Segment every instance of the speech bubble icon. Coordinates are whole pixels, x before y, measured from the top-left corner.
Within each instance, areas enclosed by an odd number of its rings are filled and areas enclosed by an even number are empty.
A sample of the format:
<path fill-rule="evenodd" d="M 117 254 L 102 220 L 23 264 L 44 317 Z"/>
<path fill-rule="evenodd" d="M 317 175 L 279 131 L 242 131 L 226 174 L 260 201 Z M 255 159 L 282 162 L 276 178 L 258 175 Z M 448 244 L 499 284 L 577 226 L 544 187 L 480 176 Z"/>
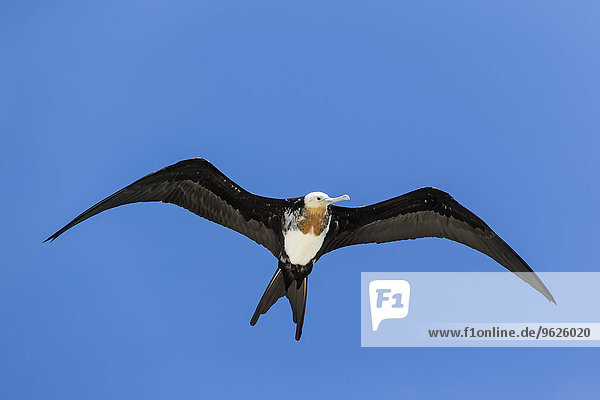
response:
<path fill-rule="evenodd" d="M 369 283 L 369 296 L 371 313 L 372 327 L 372 331 L 377 331 L 381 322 L 386 319 L 401 319 L 406 317 L 409 311 L 410 291 L 410 283 L 404 280 L 374 280 Z"/>

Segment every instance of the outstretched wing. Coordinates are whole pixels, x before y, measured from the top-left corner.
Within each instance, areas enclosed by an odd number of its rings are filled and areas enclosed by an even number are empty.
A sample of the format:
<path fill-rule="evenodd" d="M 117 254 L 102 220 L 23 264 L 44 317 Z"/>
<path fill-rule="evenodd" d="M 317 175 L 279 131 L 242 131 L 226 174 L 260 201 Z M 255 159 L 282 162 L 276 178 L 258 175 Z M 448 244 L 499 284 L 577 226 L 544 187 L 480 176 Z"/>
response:
<path fill-rule="evenodd" d="M 281 248 L 279 236 L 281 224 L 280 217 L 287 200 L 262 197 L 249 193 L 228 178 L 209 162 L 203 158 L 182 161 L 145 176 L 96 204 L 74 219 L 46 240 L 52 241 L 67 230 L 81 222 L 103 211 L 126 204 L 141 202 L 163 202 L 178 205 L 200 216 L 241 233 L 265 247 L 278 258 Z"/>
<path fill-rule="evenodd" d="M 545 296 L 549 301 L 556 302 L 544 284 L 523 259 L 482 220 L 452 198 L 449 194 L 434 188 L 426 187 L 376 204 L 357 208 L 351 208 L 336 206 L 331 207 L 332 217 L 329 231 L 318 257 L 326 253 L 345 246 L 368 243 L 381 243 L 400 240 L 428 237 L 446 238 L 466 245 L 487 255 L 518 276 Z"/>

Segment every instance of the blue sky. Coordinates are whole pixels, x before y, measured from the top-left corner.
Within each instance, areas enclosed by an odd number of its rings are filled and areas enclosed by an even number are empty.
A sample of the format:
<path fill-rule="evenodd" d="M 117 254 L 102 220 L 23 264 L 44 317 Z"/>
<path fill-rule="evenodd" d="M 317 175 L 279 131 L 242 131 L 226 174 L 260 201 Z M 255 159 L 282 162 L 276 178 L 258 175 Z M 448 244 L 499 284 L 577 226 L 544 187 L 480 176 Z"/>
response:
<path fill-rule="evenodd" d="M 0 399 L 131 399 L 198 398 L 209 395 L 299 399 L 324 397 L 365 398 L 518 398 L 592 398 L 598 391 L 598 349 L 360 349 L 360 271 L 500 271 L 501 267 L 484 256 L 456 243 L 434 239 L 348 248 L 322 257 L 311 276 L 306 323 L 301 343 L 294 342 L 290 308 L 282 300 L 252 328 L 248 321 L 277 264 L 271 254 L 246 238 L 175 207 L 161 204 L 131 205 L 104 213 L 73 229 L 52 244 L 41 244 L 43 239 L 98 200 L 147 173 L 185 158 L 204 156 L 246 189 L 267 196 L 290 197 L 321 189 L 331 195 L 350 194 L 354 206 L 372 203 L 424 186 L 440 187 L 482 217 L 538 271 L 597 271 L 600 124 L 600 8 L 597 2 L 405 1 L 183 1 L 24 1 L 0 3 L 0 166 L 4 183 L 0 200 L 3 227 L 0 258 Z"/>

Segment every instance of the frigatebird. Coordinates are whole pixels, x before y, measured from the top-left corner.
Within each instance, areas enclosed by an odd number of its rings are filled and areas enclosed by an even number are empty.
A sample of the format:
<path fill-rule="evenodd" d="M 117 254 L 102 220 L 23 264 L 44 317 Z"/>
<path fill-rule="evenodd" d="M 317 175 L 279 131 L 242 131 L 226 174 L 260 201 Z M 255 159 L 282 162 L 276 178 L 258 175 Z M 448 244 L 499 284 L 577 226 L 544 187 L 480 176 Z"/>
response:
<path fill-rule="evenodd" d="M 258 196 L 247 191 L 235 183 L 204 158 L 196 158 L 182 161 L 147 175 L 92 206 L 44 241 L 52 241 L 70 228 L 103 211 L 126 204 L 141 202 L 162 202 L 178 205 L 204 218 L 239 232 L 268 249 L 278 259 L 278 267 L 260 300 L 250 322 L 253 327 L 261 315 L 266 313 L 279 298 L 286 296 L 289 301 L 296 326 L 295 339 L 300 340 L 305 315 L 308 277 L 317 261 L 326 253 L 350 245 L 387 242 L 428 237 L 446 238 L 468 246 L 490 257 L 533 287 L 550 301 L 556 303 L 549 290 L 523 259 L 482 220 L 443 191 L 428 186 L 372 205 L 352 208 L 332 205 L 337 202 L 350 199 L 348 194 L 333 198 L 322 192 L 312 192 L 303 197 L 280 199 Z"/>

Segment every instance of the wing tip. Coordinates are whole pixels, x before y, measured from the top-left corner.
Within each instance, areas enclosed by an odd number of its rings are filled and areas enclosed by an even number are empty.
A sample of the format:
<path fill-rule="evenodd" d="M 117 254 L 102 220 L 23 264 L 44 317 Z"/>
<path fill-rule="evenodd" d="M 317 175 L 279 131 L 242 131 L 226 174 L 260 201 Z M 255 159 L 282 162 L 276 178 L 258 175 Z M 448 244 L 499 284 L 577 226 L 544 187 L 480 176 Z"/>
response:
<path fill-rule="evenodd" d="M 543 293 L 547 300 L 552 303 L 556 306 L 557 306 L 557 303 L 555 299 L 552 294 L 548 291 L 547 293 Z"/>
<path fill-rule="evenodd" d="M 44 240 L 42 243 L 50 242 L 51 243 L 59 236 L 56 234 L 54 234 Z"/>
<path fill-rule="evenodd" d="M 515 274 L 519 278 L 541 294 L 551 303 L 558 305 L 555 299 L 548 288 L 543 282 L 537 274 L 521 259 L 524 264 L 530 271 L 522 271 L 516 272 L 510 268 L 509 270 Z"/>
<path fill-rule="evenodd" d="M 50 236 L 41 243 L 43 243 L 50 242 L 51 243 L 61 235 L 69 228 L 67 228 L 68 224 L 67 226 L 61 229 Z"/>

